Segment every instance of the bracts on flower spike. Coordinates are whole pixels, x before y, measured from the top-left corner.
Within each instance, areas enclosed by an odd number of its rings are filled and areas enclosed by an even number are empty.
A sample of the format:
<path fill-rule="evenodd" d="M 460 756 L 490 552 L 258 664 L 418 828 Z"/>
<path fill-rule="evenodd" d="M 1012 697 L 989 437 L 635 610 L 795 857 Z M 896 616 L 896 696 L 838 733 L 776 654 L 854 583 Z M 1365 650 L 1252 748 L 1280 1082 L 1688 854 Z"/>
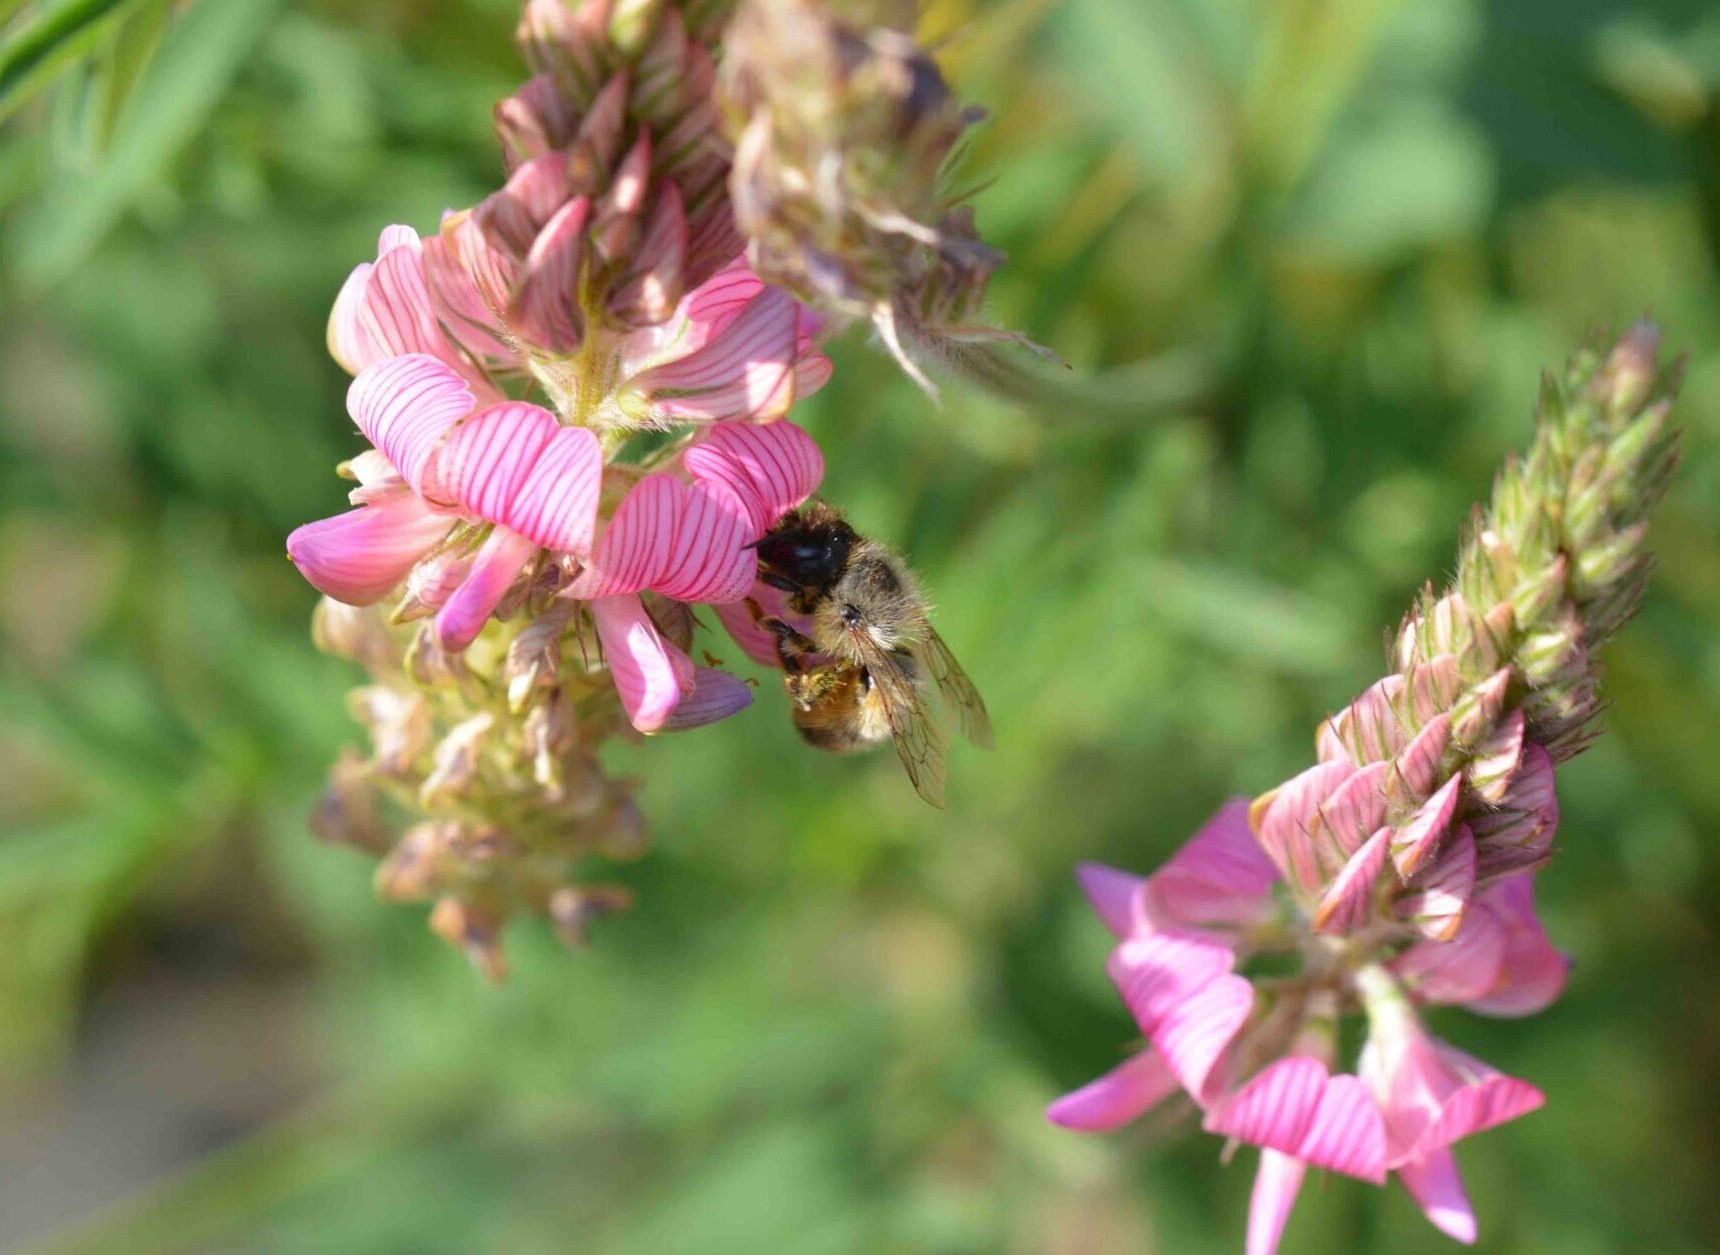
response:
<path fill-rule="evenodd" d="M 1465 1243 L 1477 1234 L 1450 1146 L 1541 1106 L 1541 1092 L 1430 1036 L 1417 1007 L 1451 1004 L 1496 1017 L 1534 1014 L 1561 994 L 1569 967 L 1535 917 L 1533 877 L 1550 855 L 1559 816 L 1553 771 L 1596 735 L 1599 649 L 1637 606 L 1648 570 L 1645 529 L 1675 460 L 1668 416 L 1679 373 L 1658 368 L 1658 331 L 1642 323 L 1604 354 L 1584 352 L 1544 387 L 1529 453 L 1508 463 L 1464 542 L 1453 587 L 1424 593 L 1396 635 L 1389 674 L 1319 727 L 1313 766 L 1252 802 L 1234 799 L 1161 870 L 1145 878 L 1089 866 L 1080 879 L 1101 918 L 1119 940 L 1108 969 L 1147 1041 L 1146 1050 L 1049 1109 L 1052 1122 L 1086 1131 L 1113 1128 L 1180 1090 L 1202 1109 L 1204 1129 L 1262 1149 L 1249 1223 L 1249 1255 L 1272 1255 L 1309 1165 L 1379 1183 L 1394 1173 L 1437 1228 Z M 1367 1015 L 1367 1038 L 1349 1073 L 1337 1053 L 1337 1019 L 1358 1009 Z"/>

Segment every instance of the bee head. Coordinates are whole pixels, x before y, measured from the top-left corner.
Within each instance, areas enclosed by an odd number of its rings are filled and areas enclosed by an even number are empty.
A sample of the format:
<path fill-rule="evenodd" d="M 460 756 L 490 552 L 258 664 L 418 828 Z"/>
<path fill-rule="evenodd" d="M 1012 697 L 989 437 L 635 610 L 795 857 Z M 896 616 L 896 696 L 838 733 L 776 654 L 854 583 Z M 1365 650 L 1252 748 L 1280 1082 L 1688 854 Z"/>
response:
<path fill-rule="evenodd" d="M 761 563 L 803 587 L 813 589 L 824 588 L 835 582 L 845 567 L 856 535 L 844 521 L 838 520 L 822 523 L 790 523 L 768 532 L 756 545 Z"/>

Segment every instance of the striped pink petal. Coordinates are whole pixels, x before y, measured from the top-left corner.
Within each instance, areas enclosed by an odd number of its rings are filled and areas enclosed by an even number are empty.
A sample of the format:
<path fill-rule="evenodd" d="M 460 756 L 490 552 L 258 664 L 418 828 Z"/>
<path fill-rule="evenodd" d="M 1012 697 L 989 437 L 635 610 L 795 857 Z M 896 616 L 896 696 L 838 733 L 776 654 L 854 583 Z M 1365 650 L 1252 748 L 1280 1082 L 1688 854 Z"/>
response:
<path fill-rule="evenodd" d="M 786 420 L 766 425 L 737 422 L 715 423 L 683 457 L 688 473 L 696 480 L 717 481 L 730 487 L 745 506 L 756 536 L 809 497 L 823 479 L 824 461 L 816 441 L 800 427 Z"/>
<path fill-rule="evenodd" d="M 1279 877 L 1276 869 L 1256 840 L 1248 824 L 1249 799 L 1240 796 L 1229 801 L 1146 882 L 1140 908 L 1153 927 L 1161 929 L 1222 927 L 1240 928 L 1264 922 L 1276 912 L 1271 890 Z"/>
<path fill-rule="evenodd" d="M 514 494 L 495 520 L 530 538 L 546 549 L 585 558 L 590 552 L 601 485 L 603 462 L 598 440 L 589 429 L 557 426 L 540 450 Z"/>
<path fill-rule="evenodd" d="M 669 320 L 684 291 L 687 241 L 687 225 L 679 187 L 671 181 L 661 185 L 634 255 L 625 274 L 615 283 L 609 303 L 611 311 L 625 323 L 663 324 Z"/>
<path fill-rule="evenodd" d="M 676 508 L 676 524 L 668 564 L 649 584 L 656 590 L 679 601 L 718 603 L 739 601 L 746 595 L 757 577 L 757 556 L 748 546 L 756 538 L 743 505 L 732 490 L 722 483 L 708 482 L 680 486 Z"/>
<path fill-rule="evenodd" d="M 680 652 L 663 640 L 635 593 L 591 599 L 589 605 L 621 703 L 634 727 L 647 734 L 663 728 L 683 697 L 677 662 L 671 655 Z"/>
<path fill-rule="evenodd" d="M 331 312 L 327 330 L 327 347 L 332 358 L 350 374 L 357 374 L 380 356 L 359 319 L 359 309 L 364 299 L 373 264 L 365 261 L 355 267 L 341 287 Z"/>
<path fill-rule="evenodd" d="M 1394 976 L 1417 1001 L 1428 1005 L 1468 1004 L 1489 994 L 1499 986 L 1506 954 L 1507 931 L 1498 914 L 1483 900 L 1466 912 L 1457 934 L 1449 941 L 1421 940 L 1404 951 L 1389 966 Z"/>
<path fill-rule="evenodd" d="M 497 314 L 488 304 L 472 277 L 456 255 L 449 237 L 439 234 L 423 241 L 422 252 L 427 284 L 431 293 L 435 311 L 446 333 L 475 358 L 492 362 L 502 367 L 512 367 L 518 365 L 518 354 L 500 338 Z"/>
<path fill-rule="evenodd" d="M 1077 865 L 1076 876 L 1081 888 L 1103 923 L 1120 940 L 1151 931 L 1152 927 L 1141 912 L 1139 895 L 1147 883 L 1146 879 L 1099 864 L 1090 862 Z"/>
<path fill-rule="evenodd" d="M 1533 876 L 1525 872 L 1500 882 L 1483 895 L 1477 907 L 1485 907 L 1487 916 L 1498 920 L 1505 936 L 1496 981 L 1483 995 L 1464 1000 L 1470 1010 L 1491 1016 L 1512 1017 L 1536 1013 L 1552 1003 L 1563 991 L 1571 966 L 1570 958 L 1553 947 L 1534 910 Z"/>
<path fill-rule="evenodd" d="M 287 539 L 288 556 L 308 582 L 332 599 L 351 605 L 367 605 L 383 597 L 401 581 L 416 562 L 448 532 L 453 520 L 435 512 L 412 493 L 401 489 L 394 497 L 296 528 Z"/>
<path fill-rule="evenodd" d="M 1446 1235 L 1464 1244 L 1473 1244 L 1478 1236 L 1477 1224 L 1451 1152 L 1443 1148 L 1432 1152 L 1423 1159 L 1400 1164 L 1396 1170 L 1404 1186 L 1432 1224 Z"/>
<path fill-rule="evenodd" d="M 1304 1162 L 1381 1184 L 1386 1175 L 1386 1139 L 1384 1122 L 1372 1095 L 1355 1075 L 1331 1075 L 1324 1063 L 1308 1056 L 1294 1056 L 1270 1063 L 1235 1093 L 1213 1106 L 1202 1126 L 1210 1131 L 1290 1155 Z"/>
<path fill-rule="evenodd" d="M 1110 1131 L 1135 1119 L 1178 1089 L 1178 1082 L 1161 1057 L 1151 1050 L 1142 1050 L 1099 1078 L 1053 1102 L 1047 1109 L 1046 1116 L 1051 1123 L 1074 1130 L 1092 1132 Z"/>
<path fill-rule="evenodd" d="M 1278 788 L 1259 821 L 1258 842 L 1287 879 L 1306 892 L 1317 892 L 1324 879 L 1315 847 L 1308 834 L 1320 806 L 1357 768 L 1347 759 L 1316 764 Z"/>
<path fill-rule="evenodd" d="M 1336 936 L 1347 935 L 1362 927 L 1373 915 L 1377 880 L 1386 862 L 1392 829 L 1382 826 L 1353 854 L 1323 894 L 1313 914 L 1312 925 L 1315 932 Z"/>
<path fill-rule="evenodd" d="M 522 257 L 527 253 L 541 228 L 569 197 L 569 159 L 565 152 L 557 150 L 527 160 L 514 170 L 502 188 L 489 196 L 476 208 L 474 218 L 483 231 Z"/>
<path fill-rule="evenodd" d="M 1203 1107 L 1213 1102 L 1221 1091 L 1228 1068 L 1228 1049 L 1252 1011 L 1254 992 L 1252 984 L 1242 976 L 1224 975 L 1173 1008 L 1149 1038 L 1185 1090 Z"/>
<path fill-rule="evenodd" d="M 560 427 L 554 416 L 540 407 L 523 402 L 507 401 L 472 412 L 449 431 L 423 481 L 426 496 L 490 521 L 499 521 L 521 494 L 539 458 Z"/>
<path fill-rule="evenodd" d="M 694 681 L 691 692 L 686 694 L 663 724 L 663 730 L 684 730 L 705 725 L 725 718 L 749 706 L 753 699 L 753 687 L 725 671 L 700 666 L 694 668 Z"/>
<path fill-rule="evenodd" d="M 423 268 L 421 248 L 417 235 L 408 228 L 400 228 L 402 234 L 393 241 L 394 246 L 379 255 L 366 284 L 356 315 L 375 352 L 388 357 L 422 352 L 452 364 L 454 356 L 437 324 Z"/>
<path fill-rule="evenodd" d="M 1391 839 L 1391 855 L 1400 877 L 1407 881 L 1430 859 L 1444 840 L 1454 815 L 1462 783 L 1462 774 L 1453 776 L 1419 808 L 1414 816 Z"/>
<path fill-rule="evenodd" d="M 1303 1182 L 1307 1165 L 1293 1156 L 1266 1149 L 1262 1151 L 1252 1191 L 1245 1251 L 1247 1255 L 1276 1255 L 1282 1234 Z"/>
<path fill-rule="evenodd" d="M 1488 803 L 1496 804 L 1502 801 L 1522 760 L 1525 743 L 1526 713 L 1519 707 L 1506 713 L 1478 749 L 1467 770 L 1468 781 L 1475 794 Z"/>
<path fill-rule="evenodd" d="M 1393 762 L 1393 787 L 1402 790 L 1401 796 L 1420 798 L 1431 792 L 1437 782 L 1437 770 L 1450 738 L 1452 721 L 1449 714 L 1442 713 L 1429 721 Z"/>
<path fill-rule="evenodd" d="M 1469 820 L 1478 843 L 1478 879 L 1487 881 L 1539 866 L 1547 860 L 1559 819 L 1553 763 L 1545 748 L 1531 742 L 1525 744 L 1519 767 L 1496 810 L 1474 814 Z"/>
<path fill-rule="evenodd" d="M 638 481 L 620 503 L 596 545 L 590 561 L 564 595 L 579 600 L 611 597 L 648 588 L 669 567 L 684 484 L 667 474 L 651 474 Z"/>
<path fill-rule="evenodd" d="M 777 289 L 766 289 L 717 335 L 693 353 L 645 371 L 624 382 L 616 399 L 623 411 L 644 421 L 769 420 L 785 414 L 795 399 L 796 319 L 794 299 Z"/>
<path fill-rule="evenodd" d="M 1235 956 L 1226 945 L 1194 933 L 1159 933 L 1127 940 L 1112 952 L 1106 968 L 1141 1029 L 1186 1090 L 1203 1105 L 1215 1094 L 1222 1056 L 1253 1008 L 1253 987 L 1246 979 L 1230 974 Z"/>
<path fill-rule="evenodd" d="M 362 432 L 399 472 L 416 493 L 426 493 L 426 473 L 439 446 L 453 425 L 472 411 L 475 395 L 458 373 L 433 356 L 415 353 L 386 358 L 366 368 L 350 385 L 347 396 L 347 409 Z"/>
<path fill-rule="evenodd" d="M 1425 936 L 1446 942 L 1456 935 L 1475 887 L 1476 849 L 1469 827 L 1460 823 L 1453 829 L 1434 860 L 1424 866 L 1411 881 L 1407 892 L 1397 900 L 1397 914 L 1417 927 Z"/>
<path fill-rule="evenodd" d="M 435 627 L 439 644 L 448 652 L 458 652 L 472 643 L 538 547 L 536 542 L 497 525 L 474 557 L 465 578 L 436 614 Z"/>
<path fill-rule="evenodd" d="M 583 331 L 578 290 L 590 201 L 584 196 L 575 198 L 557 210 L 532 242 L 512 305 L 512 320 L 524 338 L 544 348 L 567 353 L 579 344 Z"/>

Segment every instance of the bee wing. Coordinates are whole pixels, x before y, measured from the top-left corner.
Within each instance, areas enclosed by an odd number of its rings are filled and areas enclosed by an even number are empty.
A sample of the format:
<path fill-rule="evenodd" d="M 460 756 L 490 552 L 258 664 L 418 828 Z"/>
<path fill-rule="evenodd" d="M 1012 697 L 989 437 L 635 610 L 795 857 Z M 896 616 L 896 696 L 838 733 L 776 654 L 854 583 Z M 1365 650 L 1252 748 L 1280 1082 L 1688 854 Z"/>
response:
<path fill-rule="evenodd" d="M 850 634 L 854 647 L 880 696 L 899 758 L 917 792 L 929 804 L 942 809 L 946 758 L 944 734 L 926 713 L 914 680 L 903 659 L 881 649 L 868 637 L 858 632 Z"/>
<path fill-rule="evenodd" d="M 992 726 L 983 699 L 972 682 L 935 629 L 927 625 L 925 639 L 918 645 L 918 656 L 931 674 L 945 700 L 956 711 L 960 733 L 972 744 L 983 749 L 991 749 L 993 744 Z"/>

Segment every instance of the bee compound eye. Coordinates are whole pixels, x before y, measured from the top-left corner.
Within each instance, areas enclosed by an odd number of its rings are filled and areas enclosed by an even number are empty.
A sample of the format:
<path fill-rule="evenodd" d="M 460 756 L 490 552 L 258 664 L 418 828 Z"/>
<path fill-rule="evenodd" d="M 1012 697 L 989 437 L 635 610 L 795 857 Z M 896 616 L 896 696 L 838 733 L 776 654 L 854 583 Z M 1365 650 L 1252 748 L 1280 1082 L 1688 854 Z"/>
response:
<path fill-rule="evenodd" d="M 859 609 L 851 603 L 844 603 L 839 610 L 839 616 L 845 626 L 852 628 L 860 626 L 862 619 L 862 615 Z"/>

